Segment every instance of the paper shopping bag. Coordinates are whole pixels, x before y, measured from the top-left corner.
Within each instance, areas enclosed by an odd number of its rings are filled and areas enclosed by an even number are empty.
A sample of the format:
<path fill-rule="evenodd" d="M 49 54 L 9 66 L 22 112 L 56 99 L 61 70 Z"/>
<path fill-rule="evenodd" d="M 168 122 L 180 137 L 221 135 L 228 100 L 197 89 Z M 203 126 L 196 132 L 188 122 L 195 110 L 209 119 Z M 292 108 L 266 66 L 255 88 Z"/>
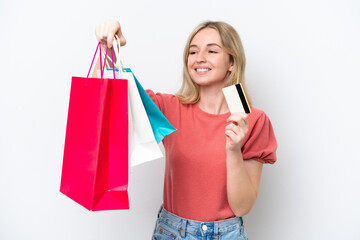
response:
<path fill-rule="evenodd" d="M 129 100 L 128 109 L 129 129 L 128 127 L 129 135 L 129 166 L 131 167 L 163 157 L 163 153 L 162 153 L 158 144 L 153 134 L 153 131 L 145 110 L 144 106 L 137 87 L 132 73 L 128 72 L 118 71 L 116 68 L 116 77 L 120 77 L 128 80 L 128 96 Z M 108 69 L 104 73 L 104 77 L 111 77 L 113 73 L 113 69 Z M 98 71 L 98 75 L 102 75 L 100 71 Z"/>
<path fill-rule="evenodd" d="M 136 84 L 137 89 L 139 93 L 147 115 L 151 125 L 155 138 L 158 143 L 161 142 L 164 137 L 170 134 L 176 130 L 170 123 L 156 105 L 152 100 L 145 90 L 143 88 L 140 83 L 132 72 L 130 68 L 123 68 L 124 72 L 127 72 L 132 73 L 134 79 Z"/>
<path fill-rule="evenodd" d="M 117 77 L 128 79 L 129 99 L 128 111 L 129 113 L 129 166 L 134 166 L 163 157 L 163 155 L 158 144 L 166 134 L 165 131 L 171 128 L 167 133 L 168 134 L 175 130 L 164 116 L 152 101 L 135 77 L 129 68 L 123 68 L 120 56 L 120 46 L 118 38 L 115 36 L 113 47 L 116 58 L 116 64 L 114 65 Z M 104 63 L 109 67 L 103 74 L 107 77 L 111 77 L 113 74 L 113 66 L 111 66 L 113 61 L 108 55 L 103 56 L 109 60 Z M 161 119 L 158 117 L 154 117 L 160 114 L 162 117 L 162 122 L 158 120 L 157 125 L 153 124 L 153 119 Z M 148 98 L 148 100 L 144 102 L 144 93 Z M 102 72 L 98 71 L 98 76 L 100 76 Z M 150 105 L 147 101 L 151 101 L 152 105 Z M 160 134 L 162 134 L 161 139 L 159 138 Z M 158 114 L 153 114 L 157 111 Z M 152 112 L 151 116 L 148 114 Z M 150 109 L 154 108 L 151 112 Z"/>
<path fill-rule="evenodd" d="M 170 134 L 176 130 L 170 123 L 149 96 L 143 88 L 140 83 L 132 72 L 130 68 L 124 68 L 121 61 L 120 52 L 120 40 L 116 35 L 113 43 L 113 47 L 115 50 L 116 62 L 115 67 L 119 70 L 121 75 L 125 75 L 128 73 L 132 73 L 134 79 L 136 84 L 136 90 L 139 94 L 147 115 L 155 137 L 157 143 L 160 143 L 164 137 Z M 108 73 L 109 75 L 112 71 L 114 64 L 108 64 L 113 62 L 109 56 L 105 55 L 105 58 L 108 58 L 109 61 L 106 62 L 108 67 Z M 129 90 L 135 89 L 135 85 L 129 84 Z M 129 91 L 129 96 L 131 96 L 131 91 Z"/>
<path fill-rule="evenodd" d="M 91 211 L 123 209 L 129 209 L 129 203 L 127 190 L 128 186 L 128 86 L 126 79 L 89 78 L 73 77 L 72 79 L 65 142 L 61 186 L 60 191 L 73 200 Z"/>

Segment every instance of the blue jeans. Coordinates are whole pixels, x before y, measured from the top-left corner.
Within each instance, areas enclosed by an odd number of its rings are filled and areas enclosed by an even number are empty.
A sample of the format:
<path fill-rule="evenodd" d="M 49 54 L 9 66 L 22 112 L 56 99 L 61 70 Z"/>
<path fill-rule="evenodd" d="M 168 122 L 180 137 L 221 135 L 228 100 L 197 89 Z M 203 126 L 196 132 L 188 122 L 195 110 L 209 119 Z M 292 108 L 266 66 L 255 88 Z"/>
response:
<path fill-rule="evenodd" d="M 192 220 L 188 220 L 177 216 L 167 211 L 162 207 L 159 212 L 158 217 L 152 239 L 155 240 L 206 240 L 246 240 L 248 239 L 245 232 L 243 221 L 241 217 L 236 217 L 220 221 L 212 222 L 201 222 Z"/>

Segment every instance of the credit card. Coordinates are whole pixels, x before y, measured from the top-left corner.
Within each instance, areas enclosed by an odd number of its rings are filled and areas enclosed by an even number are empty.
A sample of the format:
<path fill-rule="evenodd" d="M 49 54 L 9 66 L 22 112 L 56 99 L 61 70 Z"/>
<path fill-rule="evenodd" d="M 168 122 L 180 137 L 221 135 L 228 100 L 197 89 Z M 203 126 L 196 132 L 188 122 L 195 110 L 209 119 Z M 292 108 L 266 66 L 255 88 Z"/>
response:
<path fill-rule="evenodd" d="M 222 89 L 227 103 L 230 111 L 232 113 L 239 112 L 250 113 L 251 111 L 245 93 L 241 84 L 236 84 L 224 88 Z"/>

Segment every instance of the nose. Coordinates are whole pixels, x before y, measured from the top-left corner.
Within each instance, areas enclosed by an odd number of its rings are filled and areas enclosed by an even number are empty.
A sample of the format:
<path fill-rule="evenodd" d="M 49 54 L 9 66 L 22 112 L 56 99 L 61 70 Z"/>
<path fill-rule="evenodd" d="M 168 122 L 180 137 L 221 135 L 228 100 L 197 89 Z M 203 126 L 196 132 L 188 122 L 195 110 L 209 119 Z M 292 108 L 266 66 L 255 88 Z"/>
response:
<path fill-rule="evenodd" d="M 204 52 L 203 51 L 199 51 L 197 55 L 196 56 L 196 61 L 199 62 L 206 62 L 206 57 Z"/>

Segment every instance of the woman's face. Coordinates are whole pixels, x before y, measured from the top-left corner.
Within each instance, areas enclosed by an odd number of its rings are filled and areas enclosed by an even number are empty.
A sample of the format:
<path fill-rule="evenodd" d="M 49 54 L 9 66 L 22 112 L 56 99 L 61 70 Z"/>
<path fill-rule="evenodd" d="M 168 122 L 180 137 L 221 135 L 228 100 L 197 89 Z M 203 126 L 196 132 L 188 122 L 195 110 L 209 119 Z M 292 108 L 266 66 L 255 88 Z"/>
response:
<path fill-rule="evenodd" d="M 220 36 L 216 29 L 208 28 L 204 28 L 197 33 L 192 40 L 190 44 L 188 60 L 187 65 L 189 73 L 191 77 L 194 82 L 201 86 L 207 86 L 215 84 L 223 86 L 224 80 L 228 75 L 230 70 L 232 72 L 233 65 L 230 59 L 230 55 L 224 50 L 222 45 Z"/>

